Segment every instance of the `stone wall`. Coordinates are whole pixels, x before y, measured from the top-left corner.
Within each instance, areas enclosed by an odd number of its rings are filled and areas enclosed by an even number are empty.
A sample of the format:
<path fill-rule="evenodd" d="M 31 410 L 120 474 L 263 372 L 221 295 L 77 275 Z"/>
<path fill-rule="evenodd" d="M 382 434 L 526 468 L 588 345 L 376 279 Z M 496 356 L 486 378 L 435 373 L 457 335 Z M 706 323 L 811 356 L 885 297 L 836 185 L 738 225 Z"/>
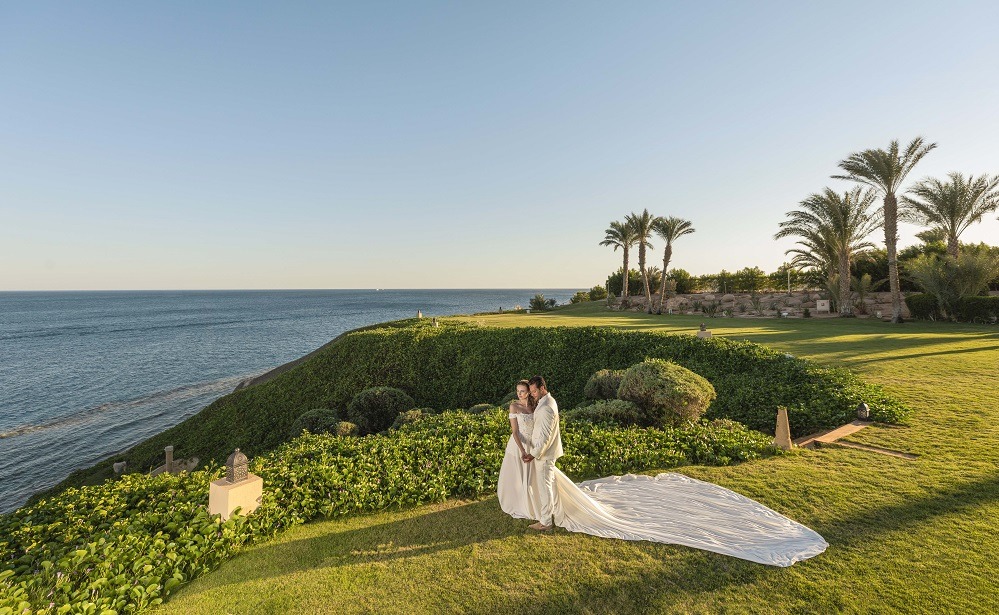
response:
<path fill-rule="evenodd" d="M 812 317 L 838 316 L 838 313 L 816 312 L 817 302 L 823 295 L 814 291 L 794 291 L 789 296 L 786 292 L 760 293 L 754 297 L 747 293 L 726 294 L 716 293 L 707 293 L 685 294 L 669 297 L 662 311 L 685 314 L 703 314 L 703 306 L 711 304 L 717 305 L 716 317 L 726 316 L 755 317 L 773 317 L 786 313 L 788 317 L 801 317 L 804 309 L 808 308 Z M 865 299 L 863 308 L 855 310 L 856 316 L 862 318 L 874 317 L 880 311 L 883 318 L 891 318 L 891 296 L 889 292 L 869 293 Z M 630 306 L 626 309 L 638 312 L 646 311 L 644 296 L 629 297 Z M 620 309 L 620 298 L 614 298 L 611 302 L 612 307 Z M 904 318 L 909 318 L 909 313 L 903 301 L 902 312 Z M 653 305 L 658 306 L 659 297 L 657 293 L 653 297 Z"/>

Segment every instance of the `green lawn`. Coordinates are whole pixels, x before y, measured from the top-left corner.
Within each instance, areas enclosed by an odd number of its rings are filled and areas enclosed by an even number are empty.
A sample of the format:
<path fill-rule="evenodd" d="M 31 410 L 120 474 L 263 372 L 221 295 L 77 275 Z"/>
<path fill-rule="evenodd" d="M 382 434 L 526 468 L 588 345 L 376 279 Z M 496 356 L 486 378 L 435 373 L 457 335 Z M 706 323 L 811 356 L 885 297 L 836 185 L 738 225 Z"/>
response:
<path fill-rule="evenodd" d="M 827 364 L 845 366 L 903 398 L 916 410 L 908 427 L 868 427 L 849 440 L 918 454 L 915 462 L 836 446 L 724 468 L 686 467 L 681 472 L 735 490 L 819 531 L 831 545 L 823 555 L 782 570 L 683 547 L 602 539 L 562 532 L 539 537 L 500 511 L 494 497 L 476 501 L 460 501 L 300 526 L 267 543 L 250 549 L 178 592 L 160 611 L 179 613 L 453 612 L 584 613 L 625 612 L 993 612 L 999 610 L 999 405 L 996 400 L 999 361 L 999 328 L 929 323 L 891 324 L 859 319 L 796 320 L 720 318 L 706 321 L 715 334 L 756 341 Z M 609 312 L 599 305 L 581 305 L 546 314 L 473 316 L 468 319 L 495 326 L 600 325 L 693 332 L 703 318 Z"/>

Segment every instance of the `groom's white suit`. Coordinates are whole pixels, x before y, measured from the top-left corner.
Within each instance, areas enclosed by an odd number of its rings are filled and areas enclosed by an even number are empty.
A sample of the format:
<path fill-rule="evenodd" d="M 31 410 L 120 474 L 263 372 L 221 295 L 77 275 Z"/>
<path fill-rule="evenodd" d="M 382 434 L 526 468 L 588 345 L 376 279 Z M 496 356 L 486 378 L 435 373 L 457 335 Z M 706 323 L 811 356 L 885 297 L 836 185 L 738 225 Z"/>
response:
<path fill-rule="evenodd" d="M 540 493 L 540 523 L 551 526 L 553 522 L 554 502 L 556 493 L 554 488 L 555 472 L 555 461 L 564 454 L 560 434 L 558 410 L 557 404 L 550 394 L 546 394 L 539 401 L 534 413 L 534 426 L 530 453 L 534 458 L 533 462 L 537 471 L 538 485 Z"/>

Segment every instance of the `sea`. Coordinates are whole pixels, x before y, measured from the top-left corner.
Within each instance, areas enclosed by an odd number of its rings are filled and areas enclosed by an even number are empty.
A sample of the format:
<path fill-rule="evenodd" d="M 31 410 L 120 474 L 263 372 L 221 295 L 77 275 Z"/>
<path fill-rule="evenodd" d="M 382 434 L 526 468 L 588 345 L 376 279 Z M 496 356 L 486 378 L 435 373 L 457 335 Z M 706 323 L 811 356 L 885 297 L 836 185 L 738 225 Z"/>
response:
<path fill-rule="evenodd" d="M 217 398 L 230 392 L 242 381 L 307 354 L 343 332 L 366 325 L 416 316 L 418 311 L 426 317 L 508 310 L 526 305 L 537 292 L 565 304 L 575 290 L 556 289 L 504 290 L 376 290 L 0 292 L 0 514 L 18 508 L 35 492 L 56 485 L 73 470 L 88 467 L 190 417 Z"/>

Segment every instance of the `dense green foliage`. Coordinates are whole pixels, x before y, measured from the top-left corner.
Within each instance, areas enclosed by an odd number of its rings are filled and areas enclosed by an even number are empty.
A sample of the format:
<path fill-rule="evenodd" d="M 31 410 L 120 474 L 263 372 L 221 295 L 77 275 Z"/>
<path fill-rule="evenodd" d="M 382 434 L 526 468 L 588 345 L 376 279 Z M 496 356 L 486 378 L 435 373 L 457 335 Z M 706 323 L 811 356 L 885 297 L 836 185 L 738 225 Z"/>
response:
<path fill-rule="evenodd" d="M 384 386 L 377 386 L 363 390 L 355 396 L 348 406 L 345 414 L 347 419 L 357 425 L 361 434 L 376 433 L 384 430 L 390 427 L 400 413 L 415 408 L 417 404 L 406 392 L 394 387 Z"/>
<path fill-rule="evenodd" d="M 296 437 L 304 430 L 314 433 L 336 433 L 339 425 L 341 421 L 339 413 L 335 410 L 322 408 L 307 411 L 300 415 L 294 422 L 289 432 L 289 437 Z"/>
<path fill-rule="evenodd" d="M 624 373 L 618 392 L 618 397 L 623 400 L 633 402 L 641 409 L 647 424 L 656 426 L 673 425 L 680 425 L 697 419 L 704 414 L 710 404 L 717 396 L 716 391 L 709 381 L 692 371 L 672 362 L 659 359 L 649 359 L 628 368 Z"/>
<path fill-rule="evenodd" d="M 619 386 L 625 370 L 611 370 L 603 369 L 596 372 L 588 379 L 584 387 L 583 393 L 586 399 L 595 400 L 603 400 L 616 399 Z"/>
<path fill-rule="evenodd" d="M 637 405 L 631 402 L 617 399 L 603 399 L 582 405 L 570 410 L 560 413 L 565 420 L 571 422 L 584 422 L 607 425 L 632 426 L 642 425 L 644 418 L 644 414 Z"/>
<path fill-rule="evenodd" d="M 22 612 L 25 608 L 42 612 L 135 612 L 158 603 L 176 587 L 208 571 L 244 545 L 272 536 L 286 528 L 312 519 L 441 501 L 449 497 L 474 497 L 494 491 L 509 429 L 505 410 L 473 415 L 460 411 L 420 417 L 389 432 L 361 438 L 306 434 L 251 462 L 251 471 L 264 479 L 265 495 L 261 508 L 248 517 L 237 515 L 225 522 L 208 516 L 206 509 L 209 482 L 223 475 L 219 467 L 177 475 L 131 475 L 104 484 L 74 489 L 0 517 L 0 613 Z M 688 428 L 662 431 L 565 424 L 563 434 L 567 452 L 559 466 L 576 479 L 687 464 L 723 464 L 775 453 L 767 436 L 736 426 L 695 425 Z"/>
<path fill-rule="evenodd" d="M 962 322 L 970 322 L 976 319 L 988 320 L 993 317 L 999 315 L 999 297 L 989 296 L 971 296 L 957 299 L 952 307 L 953 313 L 953 319 Z M 913 318 L 924 320 L 941 320 L 945 318 L 937 298 L 930 294 L 920 293 L 907 296 L 905 300 L 910 313 Z"/>
<path fill-rule="evenodd" d="M 965 297 L 958 301 L 955 307 L 955 318 L 960 321 L 969 322 L 977 318 L 985 320 L 999 316 L 999 296 L 973 296 L 971 297 Z"/>
<path fill-rule="evenodd" d="M 897 400 L 846 372 L 827 369 L 760 345 L 717 337 L 704 340 L 688 335 L 624 331 L 603 327 L 493 328 L 445 321 L 438 328 L 419 320 L 399 325 L 353 332 L 316 353 L 311 359 L 269 381 L 224 396 L 193 417 L 123 454 L 130 468 L 141 469 L 156 463 L 165 445 L 173 444 L 177 456 L 221 461 L 236 446 L 252 457 L 280 445 L 297 417 L 308 409 L 346 407 L 358 391 L 381 385 L 400 388 L 416 401 L 409 407 L 464 408 L 483 401 L 504 399 L 519 379 L 543 373 L 561 407 L 570 409 L 583 401 L 583 390 L 590 375 L 601 369 L 624 369 L 649 357 L 673 361 L 705 377 L 715 387 L 718 396 L 705 418 L 733 418 L 754 429 L 773 433 L 777 405 L 788 406 L 794 437 L 849 422 L 859 401 L 867 402 L 877 421 L 898 422 L 909 412 Z M 113 476 L 110 460 L 91 471 L 73 476 L 69 482 L 78 484 Z M 386 428 L 395 420 L 397 412 L 385 421 Z"/>
<path fill-rule="evenodd" d="M 923 293 L 918 293 L 905 296 L 905 302 L 912 318 L 923 320 L 938 320 L 942 319 L 942 315 L 940 311 L 939 303 L 936 298 L 931 295 Z"/>

